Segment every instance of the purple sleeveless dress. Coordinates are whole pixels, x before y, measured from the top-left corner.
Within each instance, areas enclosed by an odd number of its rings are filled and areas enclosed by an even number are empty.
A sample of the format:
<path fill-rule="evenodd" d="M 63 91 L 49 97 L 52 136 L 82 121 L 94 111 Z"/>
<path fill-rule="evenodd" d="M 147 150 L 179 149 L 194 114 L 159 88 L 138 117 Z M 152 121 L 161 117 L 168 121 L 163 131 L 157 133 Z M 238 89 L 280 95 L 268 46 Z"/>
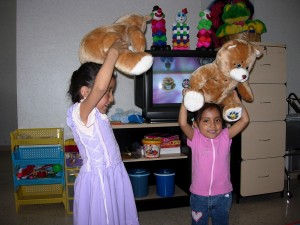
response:
<path fill-rule="evenodd" d="M 74 225 L 139 225 L 136 207 L 132 188 L 129 177 L 121 158 L 119 147 L 108 119 L 106 115 L 102 114 L 96 109 L 91 112 L 87 124 L 83 126 L 79 116 L 79 109 L 80 103 L 76 103 L 68 109 L 67 124 L 71 129 L 76 143 L 78 147 L 83 160 L 83 164 L 75 181 L 74 188 L 74 204 L 73 211 Z"/>

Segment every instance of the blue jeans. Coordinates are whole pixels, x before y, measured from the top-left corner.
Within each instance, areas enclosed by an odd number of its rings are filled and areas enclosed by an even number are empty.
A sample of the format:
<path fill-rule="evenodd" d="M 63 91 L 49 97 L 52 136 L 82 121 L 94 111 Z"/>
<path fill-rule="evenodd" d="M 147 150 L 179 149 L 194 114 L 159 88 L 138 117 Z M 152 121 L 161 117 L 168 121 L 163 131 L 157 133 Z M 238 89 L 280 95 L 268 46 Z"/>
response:
<path fill-rule="evenodd" d="M 209 216 L 210 218 L 211 216 L 212 224 L 213 225 L 229 225 L 229 213 L 232 203 L 232 193 L 228 193 L 228 194 L 217 195 L 213 196 L 198 196 L 200 195 L 191 194 L 190 199 L 190 203 L 192 212 L 192 225 L 208 225 Z"/>

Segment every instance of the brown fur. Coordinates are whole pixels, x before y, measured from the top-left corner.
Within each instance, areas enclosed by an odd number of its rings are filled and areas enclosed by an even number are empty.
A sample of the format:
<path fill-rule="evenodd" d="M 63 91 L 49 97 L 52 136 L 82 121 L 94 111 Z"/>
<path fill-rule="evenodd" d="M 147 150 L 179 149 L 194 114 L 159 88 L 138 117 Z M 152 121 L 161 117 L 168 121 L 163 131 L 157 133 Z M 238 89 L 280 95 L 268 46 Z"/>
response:
<path fill-rule="evenodd" d="M 81 43 L 79 51 L 79 58 L 81 63 L 88 62 L 94 62 L 102 64 L 106 58 L 106 54 L 112 43 L 119 39 L 125 40 L 130 47 L 131 45 L 131 50 L 129 50 L 123 54 L 120 55 L 115 68 L 124 73 L 130 75 L 138 75 L 148 70 L 152 65 L 153 59 L 151 55 L 145 52 L 146 45 L 146 41 L 144 33 L 146 29 L 146 24 L 151 18 L 149 15 L 145 16 L 134 14 L 130 14 L 120 17 L 115 23 L 106 26 L 102 26 L 91 31 L 84 37 Z M 135 69 L 138 65 L 138 70 Z"/>
<path fill-rule="evenodd" d="M 236 87 L 243 100 L 253 102 L 253 95 L 248 80 L 242 83 L 231 78 L 230 75 L 230 71 L 235 68 L 240 64 L 240 67 L 245 68 L 249 71 L 252 69 L 257 57 L 261 56 L 261 52 L 259 48 L 246 41 L 237 39 L 226 42 L 219 50 L 217 53 L 216 59 L 211 63 L 198 68 L 191 76 L 190 81 L 191 89 L 202 94 L 205 102 L 211 102 L 219 104 L 224 107 L 224 110 L 231 108 L 239 107 L 240 105 L 233 98 L 232 92 Z"/>

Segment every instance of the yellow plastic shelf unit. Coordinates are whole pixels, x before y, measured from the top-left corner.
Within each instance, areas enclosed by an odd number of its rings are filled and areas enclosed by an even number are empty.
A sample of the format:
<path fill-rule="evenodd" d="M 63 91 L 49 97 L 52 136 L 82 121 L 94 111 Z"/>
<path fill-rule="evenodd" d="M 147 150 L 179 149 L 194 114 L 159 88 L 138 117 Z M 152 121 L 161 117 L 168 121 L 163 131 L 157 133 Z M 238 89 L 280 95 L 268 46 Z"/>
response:
<path fill-rule="evenodd" d="M 22 185 L 18 186 L 14 193 L 15 199 L 16 210 L 18 213 L 20 205 L 39 204 L 58 203 L 63 203 L 66 208 L 65 196 L 65 192 L 64 179 L 62 179 L 61 183 L 49 184 L 38 184 Z M 20 146 L 32 146 L 31 152 L 35 153 L 35 147 L 38 152 L 39 148 L 44 145 L 60 145 L 62 150 L 64 147 L 64 132 L 63 128 L 30 128 L 26 129 L 16 129 L 10 133 L 11 143 L 12 158 Z M 34 163 L 34 165 L 38 165 L 38 162 L 42 162 L 44 160 L 41 155 L 38 157 L 30 156 L 29 159 L 30 163 Z M 22 157 L 16 161 L 22 164 L 27 162 L 27 158 L 23 160 Z M 60 157 L 56 158 L 60 160 Z M 16 165 L 12 165 L 15 167 Z"/>

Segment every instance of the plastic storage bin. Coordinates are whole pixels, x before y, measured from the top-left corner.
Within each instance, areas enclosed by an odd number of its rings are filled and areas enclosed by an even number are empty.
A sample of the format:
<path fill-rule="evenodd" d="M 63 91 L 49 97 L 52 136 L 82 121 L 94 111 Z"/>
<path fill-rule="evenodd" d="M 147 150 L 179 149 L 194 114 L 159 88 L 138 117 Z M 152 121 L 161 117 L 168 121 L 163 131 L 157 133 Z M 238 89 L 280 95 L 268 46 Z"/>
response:
<path fill-rule="evenodd" d="M 134 197 L 139 198 L 144 197 L 148 195 L 148 178 L 150 174 L 150 173 L 148 170 L 144 169 L 133 169 L 128 172 L 131 181 L 134 194 Z"/>
<path fill-rule="evenodd" d="M 156 177 L 156 192 L 158 196 L 163 197 L 170 197 L 174 195 L 175 187 L 175 171 L 171 169 L 158 169 L 154 174 Z"/>
<path fill-rule="evenodd" d="M 32 128 L 28 129 L 17 129 L 10 133 L 11 141 L 11 150 L 14 150 L 15 146 L 30 145 L 54 145 L 58 144 L 62 146 L 64 145 L 64 133 L 63 128 Z"/>
<path fill-rule="evenodd" d="M 15 197 L 16 212 L 17 211 L 18 212 L 20 204 L 21 205 L 41 204 L 58 203 L 63 203 L 65 206 L 64 185 L 60 184 L 51 184 L 49 185 L 36 185 L 24 186 L 20 186 L 17 192 L 14 193 Z"/>
<path fill-rule="evenodd" d="M 64 165 L 64 158 L 62 148 L 60 145 L 46 145 L 40 146 L 20 146 L 16 147 L 12 154 L 13 170 L 14 188 L 17 192 L 18 187 L 22 185 L 50 184 L 64 184 L 64 173 L 63 169 Z M 18 171 L 25 169 L 30 165 L 35 166 L 35 169 L 39 167 L 48 166 L 49 168 L 45 170 L 51 171 L 55 165 L 60 166 L 62 170 L 51 176 L 40 178 L 31 178 L 33 179 L 26 178 L 26 174 L 21 178 L 17 178 Z M 34 173 L 34 171 L 31 172 Z"/>

